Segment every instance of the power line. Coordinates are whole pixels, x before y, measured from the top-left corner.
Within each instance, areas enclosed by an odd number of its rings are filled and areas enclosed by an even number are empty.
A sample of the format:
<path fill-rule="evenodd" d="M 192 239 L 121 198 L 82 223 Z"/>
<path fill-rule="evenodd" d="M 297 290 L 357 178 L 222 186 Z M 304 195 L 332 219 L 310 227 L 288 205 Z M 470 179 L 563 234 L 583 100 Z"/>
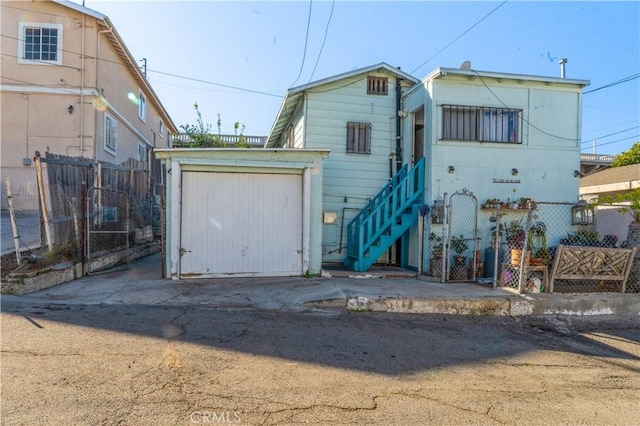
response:
<path fill-rule="evenodd" d="M 152 72 L 176 78 L 199 82 L 204 84 L 208 84 L 225 88 L 270 96 L 281 98 L 283 96 L 271 93 L 250 89 L 213 82 L 180 75 L 149 69 L 147 69 L 148 72 Z M 120 65 L 124 65 L 124 63 L 107 59 L 88 56 L 84 56 L 90 60 L 98 60 L 106 63 L 110 63 Z M 42 61 L 34 60 L 34 62 L 41 62 L 53 66 L 65 68 L 69 68 L 81 71 L 81 68 L 74 67 L 57 64 L 51 64 L 46 61 Z M 76 52 L 64 49 L 61 49 L 61 51 L 69 54 L 82 56 L 81 52 Z M 24 39 L 22 39 L 4 34 L 0 36 L 16 40 L 24 43 Z M 20 58 L 17 56 L 8 54 L 3 52 L 2 55 L 10 56 L 16 58 Z"/>
<path fill-rule="evenodd" d="M 640 78 L 640 73 L 639 73 L 624 78 L 614 82 L 605 85 L 588 91 L 583 92 L 583 94 L 587 94 L 590 93 L 607 88 L 631 81 L 635 79 Z"/>
<path fill-rule="evenodd" d="M 592 140 L 583 141 L 582 144 L 583 145 L 589 143 L 591 143 L 593 139 L 601 139 L 618 134 L 622 133 L 639 128 L 640 126 L 636 126 L 634 127 L 633 127 L 606 135 L 597 137 L 591 138 Z"/>
<path fill-rule="evenodd" d="M 437 52 L 422 63 L 411 72 L 412 74 L 414 73 L 423 66 L 442 52 L 478 25 L 501 7 L 509 1 L 505 0 L 499 5 L 475 23 L 461 34 L 448 44 L 444 47 L 437 51 Z"/>
<path fill-rule="evenodd" d="M 302 62 L 300 68 L 299 73 L 296 79 L 291 85 L 292 88 L 299 79 L 302 73 L 305 61 L 308 43 L 308 39 L 312 12 L 312 8 L 313 0 L 309 0 L 309 9 L 307 25 L 306 32 L 304 48 L 302 59 Z"/>
<path fill-rule="evenodd" d="M 579 140 L 575 138 L 568 138 L 561 136 L 552 134 L 543 130 L 532 123 L 523 117 L 522 116 L 522 120 L 534 128 L 542 133 L 555 138 L 565 140 L 577 142 Z M 507 109 L 512 109 L 508 105 L 503 102 L 491 89 L 485 82 L 481 75 L 475 70 L 471 70 L 478 76 L 483 84 L 492 95 Z"/>
<path fill-rule="evenodd" d="M 282 98 L 282 96 L 266 92 L 234 86 L 198 79 L 194 78 L 160 71 L 151 69 L 148 69 L 148 72 L 152 72 L 154 73 L 187 80 L 226 88 L 247 92 L 251 93 L 258 94 L 275 97 Z"/>
<path fill-rule="evenodd" d="M 330 23 L 332 18 L 335 4 L 335 0 L 333 0 L 332 3 L 330 14 L 326 25 L 322 44 L 316 61 L 313 70 L 310 77 L 307 83 L 311 82 L 312 79 L 314 75 L 322 53 L 326 41 Z"/>
<path fill-rule="evenodd" d="M 600 144 L 597 144 L 597 147 L 599 147 L 623 141 L 630 139 L 638 138 L 640 137 L 640 133 L 636 135 L 619 139 Z"/>

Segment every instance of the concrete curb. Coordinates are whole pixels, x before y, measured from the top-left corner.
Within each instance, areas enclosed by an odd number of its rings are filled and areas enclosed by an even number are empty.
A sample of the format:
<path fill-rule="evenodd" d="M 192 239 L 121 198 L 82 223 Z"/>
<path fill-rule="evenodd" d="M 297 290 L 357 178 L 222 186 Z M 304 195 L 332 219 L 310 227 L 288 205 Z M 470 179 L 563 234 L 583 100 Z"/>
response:
<path fill-rule="evenodd" d="M 566 294 L 517 295 L 506 297 L 458 298 L 381 298 L 373 299 L 361 296 L 352 296 L 347 298 L 346 309 L 357 313 L 366 311 L 423 314 L 487 315 L 503 316 L 550 315 L 572 315 L 576 316 L 593 315 L 640 315 L 640 294 Z"/>

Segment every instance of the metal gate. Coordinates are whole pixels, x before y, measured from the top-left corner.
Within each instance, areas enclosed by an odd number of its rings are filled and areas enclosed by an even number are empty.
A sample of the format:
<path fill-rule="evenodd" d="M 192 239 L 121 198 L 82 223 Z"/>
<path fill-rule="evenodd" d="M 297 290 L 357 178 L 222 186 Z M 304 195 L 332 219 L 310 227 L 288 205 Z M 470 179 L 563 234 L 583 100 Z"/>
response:
<path fill-rule="evenodd" d="M 449 197 L 445 192 L 445 223 L 446 235 L 444 247 L 445 276 L 447 282 L 464 282 L 475 281 L 481 266 L 479 247 L 479 238 L 477 222 L 478 204 L 476 197 L 468 189 L 463 189 L 454 193 Z"/>
<path fill-rule="evenodd" d="M 86 218 L 87 239 L 86 244 L 86 271 L 87 275 L 121 264 L 128 265 L 130 256 L 130 239 L 129 235 L 130 227 L 130 202 L 129 193 L 102 188 L 92 187 L 87 191 L 86 208 L 87 213 Z"/>

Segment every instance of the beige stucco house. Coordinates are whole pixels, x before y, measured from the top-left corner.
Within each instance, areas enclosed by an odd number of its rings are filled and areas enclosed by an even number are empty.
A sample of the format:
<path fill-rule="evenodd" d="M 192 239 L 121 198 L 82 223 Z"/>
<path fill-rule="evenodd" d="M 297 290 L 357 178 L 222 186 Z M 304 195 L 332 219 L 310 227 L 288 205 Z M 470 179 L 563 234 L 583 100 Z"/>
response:
<path fill-rule="evenodd" d="M 1 107 L 1 159 L 2 177 L 8 176 L 15 191 L 37 192 L 33 160 L 36 151 L 60 154 L 119 164 L 129 159 L 146 162 L 153 174 L 156 163 L 152 158 L 152 149 L 171 146 L 171 135 L 179 132 L 161 102 L 108 17 L 78 4 L 63 0 L 3 1 L 1 5 L 2 38 L 1 42 L 2 60 L 0 89 Z M 2 208 L 6 205 L 4 183 L 2 189 Z"/>

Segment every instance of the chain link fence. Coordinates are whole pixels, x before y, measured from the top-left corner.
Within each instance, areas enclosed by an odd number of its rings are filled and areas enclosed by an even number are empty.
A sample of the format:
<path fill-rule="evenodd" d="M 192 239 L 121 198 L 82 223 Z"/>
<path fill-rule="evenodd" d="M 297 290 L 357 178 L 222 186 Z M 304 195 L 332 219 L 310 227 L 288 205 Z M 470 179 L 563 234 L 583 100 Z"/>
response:
<path fill-rule="evenodd" d="M 122 165 L 95 162 L 89 159 L 53 155 L 47 154 L 46 158 L 35 157 L 37 184 L 34 191 L 10 187 L 10 181 L 6 181 L 8 210 L 2 210 L 2 233 L 3 275 L 7 268 L 20 268 L 26 259 L 43 267 L 62 262 L 84 262 L 84 272 L 89 273 L 121 263 L 128 263 L 130 250 L 146 250 L 158 235 L 153 231 L 160 228 L 159 219 L 159 197 L 153 196 L 153 185 L 148 172 L 141 163 L 130 161 Z M 12 253 L 14 262 L 7 262 Z M 40 209 L 34 211 L 34 205 Z M 15 233 L 12 226 L 15 222 Z"/>
<path fill-rule="evenodd" d="M 12 186 L 11 181 L 6 177 L 4 183 L 6 189 L 8 209 L 1 211 L 1 230 L 2 236 L 1 241 L 2 247 L 1 249 L 2 255 L 18 252 L 19 253 L 27 253 L 36 255 L 42 251 L 41 221 L 39 211 L 33 208 L 38 206 L 38 193 L 35 185 L 29 187 L 22 185 L 16 187 Z"/>
<path fill-rule="evenodd" d="M 487 203 L 480 205 L 478 211 L 445 212 L 449 206 L 436 202 L 431 210 L 431 220 L 425 220 L 424 239 L 424 273 L 441 281 L 456 281 L 466 272 L 466 282 L 493 283 L 494 287 L 510 288 L 521 293 L 552 292 L 560 293 L 621 292 L 640 293 L 640 252 L 630 252 L 635 247 L 640 248 L 640 224 L 633 222 L 624 205 L 591 206 L 579 203 L 533 202 L 528 200 L 520 205 L 494 205 Z M 463 213 L 468 226 L 476 225 L 475 232 L 478 249 L 474 249 L 470 238 L 465 237 L 467 244 L 461 244 L 460 256 L 466 257 L 465 266 L 454 262 L 449 265 L 442 260 L 442 249 L 456 240 L 456 235 L 447 235 L 447 217 L 456 217 L 458 221 Z M 570 248 L 560 257 L 555 256 L 560 246 Z"/>

